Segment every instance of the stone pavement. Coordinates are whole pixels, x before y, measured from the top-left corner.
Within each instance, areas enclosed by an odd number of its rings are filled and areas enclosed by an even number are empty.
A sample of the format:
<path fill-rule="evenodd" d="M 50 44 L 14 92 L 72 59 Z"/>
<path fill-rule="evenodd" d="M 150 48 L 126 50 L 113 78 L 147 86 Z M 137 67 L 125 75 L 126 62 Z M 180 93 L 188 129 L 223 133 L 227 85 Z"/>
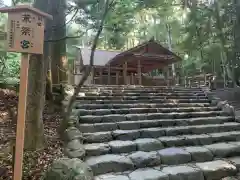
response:
<path fill-rule="evenodd" d="M 173 88 L 167 87 L 100 86 L 85 86 L 82 90 L 81 95 L 77 96 L 77 101 L 74 106 L 74 113 L 77 117 L 76 127 L 82 133 L 83 143 L 70 138 L 67 147 L 67 154 L 74 158 L 84 156 L 85 161 L 91 168 L 95 176 L 95 180 L 219 180 L 223 178 L 228 179 L 238 173 L 240 166 L 240 132 L 240 123 L 236 121 L 234 114 L 223 111 L 221 107 L 213 105 L 202 89 L 198 88 L 189 89 L 177 87 Z"/>

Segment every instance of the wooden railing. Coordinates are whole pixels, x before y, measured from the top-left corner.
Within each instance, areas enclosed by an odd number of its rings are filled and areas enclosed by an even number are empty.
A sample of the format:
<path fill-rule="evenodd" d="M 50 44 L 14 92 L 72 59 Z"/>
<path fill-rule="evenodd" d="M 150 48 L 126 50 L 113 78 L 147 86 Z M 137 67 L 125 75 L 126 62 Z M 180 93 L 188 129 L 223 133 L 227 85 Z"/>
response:
<path fill-rule="evenodd" d="M 180 84 L 185 86 L 183 87 L 195 87 L 206 86 L 210 86 L 210 85 L 213 81 L 214 80 L 214 76 L 211 74 L 202 74 L 200 75 L 199 75 L 188 77 L 186 75 L 182 81 L 184 81 Z"/>
<path fill-rule="evenodd" d="M 151 76 L 145 75 L 143 76 L 146 80 L 147 81 L 152 83 L 152 85 L 159 86 L 175 86 L 177 85 L 185 87 L 196 87 L 207 86 L 211 86 L 214 82 L 213 83 L 214 76 L 211 74 L 204 74 L 195 76 L 187 77 L 168 77 L 168 78 L 157 76 Z"/>
<path fill-rule="evenodd" d="M 224 83 L 223 80 L 215 78 L 214 75 L 210 74 L 204 74 L 188 77 L 187 76 L 183 77 L 178 77 L 180 76 L 174 77 L 169 77 L 167 78 L 163 76 L 153 76 L 146 74 L 142 74 L 142 85 L 145 86 L 176 86 L 176 85 L 184 87 L 196 87 L 207 86 L 215 89 L 222 88 L 226 87 L 226 84 L 224 87 Z M 101 80 L 100 76 L 95 76 L 93 80 L 94 81 L 89 84 L 96 84 L 115 85 L 121 85 L 125 84 L 123 76 L 118 76 L 111 75 L 110 78 L 106 75 L 102 75 L 102 79 Z M 132 76 L 128 75 L 126 84 L 133 85 L 138 85 L 138 76 Z M 228 86 L 227 87 L 231 87 L 232 86 Z"/>

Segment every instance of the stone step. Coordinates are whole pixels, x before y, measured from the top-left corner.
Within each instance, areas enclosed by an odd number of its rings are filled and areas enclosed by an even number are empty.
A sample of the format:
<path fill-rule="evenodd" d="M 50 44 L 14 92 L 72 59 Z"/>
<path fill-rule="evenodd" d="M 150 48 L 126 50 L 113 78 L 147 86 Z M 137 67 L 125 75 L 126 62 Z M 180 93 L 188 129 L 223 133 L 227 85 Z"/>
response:
<path fill-rule="evenodd" d="M 88 110 L 94 109 L 92 110 L 99 109 L 113 109 L 130 108 L 154 108 L 152 107 L 159 108 L 169 108 L 186 107 L 209 107 L 211 106 L 210 103 L 158 103 L 160 104 L 152 103 L 136 103 L 126 104 L 122 103 L 116 104 L 89 104 L 75 103 L 74 106 L 74 108 L 81 109 L 90 109 Z"/>
<path fill-rule="evenodd" d="M 87 144 L 84 146 L 86 151 L 86 156 L 96 156 L 108 154 L 112 154 L 131 153 L 137 151 L 142 151 L 147 152 L 160 150 L 166 148 L 173 147 L 188 146 L 192 146 L 209 145 L 213 143 L 217 143 L 224 142 L 240 140 L 240 132 L 235 130 L 240 130 L 240 124 L 237 125 L 233 123 L 234 124 L 226 124 L 226 128 L 224 125 L 218 126 L 212 126 L 204 132 L 209 134 L 201 134 L 201 129 L 195 129 L 197 130 L 195 134 L 174 136 L 166 136 L 155 139 L 153 138 L 141 138 L 134 140 L 114 140 L 109 142 L 101 143 L 97 143 Z M 214 133 L 210 133 L 212 128 L 219 129 Z M 232 132 L 226 132 L 230 130 Z"/>
<path fill-rule="evenodd" d="M 77 125 L 79 129 L 82 133 L 87 133 L 102 132 L 106 131 L 123 130 L 133 130 L 145 128 L 165 127 L 176 126 L 189 126 L 200 125 L 217 124 L 221 124 L 235 121 L 234 117 L 230 116 L 216 116 L 218 117 L 197 118 L 177 119 L 170 119 L 152 120 L 148 120 L 128 121 L 119 122 L 105 123 L 100 123 L 88 124 L 80 123 Z"/>
<path fill-rule="evenodd" d="M 189 91 L 202 90 L 202 88 L 196 87 L 195 88 L 191 87 L 187 88 L 188 87 L 177 87 L 161 86 L 111 86 L 107 85 L 101 86 L 96 86 L 90 85 L 92 86 L 83 86 L 82 89 L 87 89 L 85 90 L 92 89 L 109 90 L 154 90 L 152 89 L 159 90 L 178 90 Z"/>
<path fill-rule="evenodd" d="M 188 118 L 207 117 L 221 116 L 225 116 L 228 114 L 222 111 L 205 111 L 207 112 L 202 111 L 204 112 L 189 112 L 177 113 L 179 112 L 173 113 L 158 113 L 138 114 L 128 114 L 124 115 L 120 114 L 115 114 L 99 116 L 88 115 L 79 117 L 79 122 L 82 123 L 109 123 L 113 122 L 132 121 L 144 120 L 165 119 L 181 119 Z"/>
<path fill-rule="evenodd" d="M 236 131 L 236 132 L 233 130 L 240 130 L 239 127 L 240 128 L 239 124 L 230 125 L 226 125 L 226 127 L 221 125 L 209 125 L 187 126 L 170 127 L 166 128 L 147 128 L 132 130 L 118 130 L 102 132 L 86 133 L 84 133 L 85 143 L 100 143 L 107 142 L 115 140 L 126 141 L 132 141 L 137 139 L 146 138 L 162 138 L 163 141 L 165 138 L 167 142 L 167 136 L 190 135 L 197 135 L 202 134 L 204 139 L 209 139 L 214 141 L 219 138 L 217 137 L 224 138 L 221 140 L 228 140 L 232 138 L 235 139 L 239 138 L 240 132 L 240 131 Z M 211 136 L 209 135 L 205 135 L 203 134 L 208 134 L 206 133 L 211 133 Z M 232 130 L 232 132 L 223 133 L 223 132 L 230 131 Z M 182 138 L 184 139 L 178 139 L 182 141 L 186 139 Z M 171 139 L 175 140 L 171 137 L 170 136 L 170 141 Z M 217 134 L 212 135 L 214 133 L 219 133 Z M 177 137 L 176 139 L 175 137 L 176 141 L 178 141 Z"/>
<path fill-rule="evenodd" d="M 96 176 L 94 180 L 221 180 L 219 179 L 226 180 L 238 180 L 236 179 L 221 179 L 230 176 L 235 176 L 238 171 L 237 167 L 227 160 L 223 159 L 224 160 L 215 160 L 207 162 L 187 164 L 163 167 L 157 166 L 149 168 L 144 167 L 144 168 L 128 171 L 120 173 L 112 173 Z"/>
<path fill-rule="evenodd" d="M 206 97 L 206 99 L 157 99 L 135 100 L 79 100 L 75 101 L 78 103 L 87 104 L 120 104 L 122 103 L 123 104 L 140 103 L 210 103 L 210 99 L 209 101 Z"/>
<path fill-rule="evenodd" d="M 165 99 L 163 100 L 170 99 L 168 100 L 175 99 L 205 99 L 203 100 L 209 99 L 205 96 L 193 96 L 195 95 L 187 96 L 154 96 L 150 95 L 148 96 L 77 96 L 76 99 L 79 100 L 141 100 L 158 99 Z"/>
<path fill-rule="evenodd" d="M 76 113 L 81 116 L 90 115 L 94 115 L 99 116 L 103 115 L 116 114 L 134 114 L 153 113 L 162 113 L 181 112 L 192 112 L 213 111 L 217 111 L 221 110 L 221 108 L 215 107 L 182 107 L 180 108 L 131 108 L 113 109 L 97 109 L 93 110 L 79 109 L 74 110 L 75 112 Z"/>
<path fill-rule="evenodd" d="M 113 154 L 103 155 L 90 157 L 86 159 L 86 163 L 92 168 L 94 175 L 98 175 L 115 172 L 132 171 L 141 168 L 149 167 L 160 166 L 159 168 L 162 169 L 162 165 L 179 165 L 192 162 L 197 162 L 195 165 L 200 168 L 207 170 L 206 164 L 209 169 L 214 168 L 209 165 L 215 166 L 210 162 L 205 162 L 208 161 L 212 161 L 216 158 L 223 158 L 239 156 L 240 154 L 240 142 L 230 142 L 228 143 L 220 143 L 208 145 L 207 146 L 191 147 L 175 148 L 177 147 L 163 149 L 158 151 L 145 152 L 141 151 L 136 152 L 129 154 L 118 154 L 120 155 Z M 234 168 L 235 173 L 237 173 L 237 168 L 233 165 L 231 166 L 236 168 Z M 230 176 L 227 173 L 226 176 Z"/>
<path fill-rule="evenodd" d="M 196 87 L 198 88 L 192 88 L 178 87 L 174 87 L 152 86 L 134 86 L 112 86 L 106 85 L 104 86 L 87 86 L 81 88 L 84 90 L 92 90 L 90 89 L 99 90 L 127 90 L 131 91 L 138 90 L 146 90 L 146 91 L 150 90 L 154 90 L 171 91 L 200 91 L 203 89 Z"/>
<path fill-rule="evenodd" d="M 183 96 L 205 96 L 205 93 L 201 92 L 202 93 L 197 93 L 195 94 L 190 92 L 182 93 L 174 93 L 176 92 L 170 93 L 165 93 L 167 92 L 159 93 L 150 93 L 146 92 L 142 93 L 137 93 L 129 92 L 131 93 L 122 92 L 118 92 L 114 93 L 110 92 L 86 92 L 84 93 L 80 93 L 79 97 L 80 96 L 112 96 L 116 97 L 121 96 L 150 96 L 148 95 L 153 96 L 171 96 L 175 97 L 174 96 L 178 97 Z"/>
<path fill-rule="evenodd" d="M 187 88 L 185 89 L 199 89 L 199 87 L 192 87 L 176 86 L 161 86 L 163 85 L 159 86 L 151 86 L 135 85 L 107 85 L 95 84 L 93 85 L 84 85 L 83 88 L 94 87 L 100 87 L 115 88 L 122 88 L 120 87 L 127 88 L 167 88 L 172 89 L 170 88 L 174 89 L 173 88 L 183 89 Z"/>
<path fill-rule="evenodd" d="M 192 87 L 176 86 L 161 86 L 163 85 L 159 86 L 151 86 L 135 85 L 104 85 L 98 84 L 94 84 L 92 85 L 84 85 L 83 88 L 94 87 L 102 87 L 106 88 L 104 87 L 111 88 L 119 88 L 123 87 L 124 88 L 129 88 L 127 87 L 132 88 L 162 88 L 162 89 L 166 88 L 171 89 L 175 88 L 182 89 L 199 89 L 199 87 Z"/>
<path fill-rule="evenodd" d="M 183 93 L 200 94 L 204 92 L 201 90 L 173 90 L 157 89 L 97 89 L 91 88 L 89 89 L 81 89 L 80 93 L 84 93 L 88 92 L 95 93 L 108 93 L 106 94 L 113 93 Z"/>

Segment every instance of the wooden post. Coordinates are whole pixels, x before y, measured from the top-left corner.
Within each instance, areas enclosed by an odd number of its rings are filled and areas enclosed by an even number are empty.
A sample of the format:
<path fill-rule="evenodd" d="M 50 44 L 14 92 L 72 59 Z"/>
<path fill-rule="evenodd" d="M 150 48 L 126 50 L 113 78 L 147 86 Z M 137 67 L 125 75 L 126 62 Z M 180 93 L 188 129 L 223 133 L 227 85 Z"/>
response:
<path fill-rule="evenodd" d="M 95 74 L 95 69 L 93 65 L 91 72 L 91 84 L 94 84 Z"/>
<path fill-rule="evenodd" d="M 103 69 L 101 67 L 100 72 L 100 84 L 103 84 Z"/>
<path fill-rule="evenodd" d="M 138 60 L 138 67 L 137 65 L 138 71 L 138 84 L 141 85 L 142 85 L 142 77 L 141 66 L 141 62 L 142 61 Z"/>
<path fill-rule="evenodd" d="M 208 85 L 207 84 L 207 76 L 208 75 L 204 74 L 204 86 Z"/>
<path fill-rule="evenodd" d="M 20 90 L 19 94 L 18 111 L 17 125 L 16 140 L 15 162 L 14 167 L 14 180 L 18 180 L 22 179 L 22 174 L 23 158 L 24 146 L 25 126 L 26 111 L 27 103 L 27 98 L 28 80 L 29 60 L 29 54 L 23 53 L 21 58 L 21 62 L 20 81 Z"/>
<path fill-rule="evenodd" d="M 167 86 L 170 86 L 170 71 L 168 66 L 167 71 Z"/>
<path fill-rule="evenodd" d="M 187 77 L 185 75 L 184 80 L 184 86 L 186 89 L 187 86 L 187 82 L 188 84 L 187 79 Z"/>
<path fill-rule="evenodd" d="M 112 84 L 111 83 L 111 67 L 109 63 L 108 68 L 108 85 Z"/>
<path fill-rule="evenodd" d="M 117 71 L 116 74 L 116 85 L 119 85 L 119 71 Z"/>
<path fill-rule="evenodd" d="M 188 87 L 189 85 L 190 89 L 192 85 L 192 77 L 189 77 Z"/>
<path fill-rule="evenodd" d="M 127 83 L 127 62 L 125 62 L 124 65 L 123 69 L 123 73 L 124 85 L 128 84 Z"/>
<path fill-rule="evenodd" d="M 177 84 L 175 85 L 180 86 L 180 76 L 177 72 L 176 79 L 177 83 L 176 81 Z"/>
<path fill-rule="evenodd" d="M 13 180 L 22 180 L 23 151 L 24 152 L 25 127 L 25 123 L 27 103 L 28 78 L 29 64 L 30 54 L 43 54 L 44 37 L 44 33 L 45 19 L 53 19 L 52 16 L 41 11 L 28 5 L 20 5 L 18 6 L 1 8 L 0 11 L 2 13 L 8 13 L 8 25 L 6 46 L 8 52 L 15 52 L 22 53 L 21 58 L 20 82 L 20 86 L 18 106 L 18 111 L 17 124 L 16 137 L 15 156 Z M 21 28 L 24 27 L 25 31 Z"/>
<path fill-rule="evenodd" d="M 134 75 L 135 74 L 131 73 L 131 84 L 134 85 L 135 84 L 134 79 Z"/>

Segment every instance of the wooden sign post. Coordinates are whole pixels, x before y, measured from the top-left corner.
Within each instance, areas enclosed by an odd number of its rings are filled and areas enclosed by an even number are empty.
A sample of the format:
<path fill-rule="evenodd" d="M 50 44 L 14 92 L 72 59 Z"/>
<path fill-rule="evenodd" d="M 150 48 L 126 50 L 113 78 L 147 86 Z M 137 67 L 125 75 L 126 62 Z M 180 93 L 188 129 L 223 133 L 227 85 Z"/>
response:
<path fill-rule="evenodd" d="M 20 83 L 20 87 L 18 107 L 18 116 L 17 123 L 16 142 L 15 155 L 14 172 L 14 180 L 22 180 L 22 171 L 23 159 L 24 145 L 25 125 L 26 109 L 28 82 L 28 78 L 29 60 L 30 54 L 43 54 L 44 36 L 44 18 L 52 19 L 51 15 L 44 13 L 36 9 L 26 5 L 21 5 L 13 7 L 5 8 L 1 8 L 0 11 L 2 13 L 8 13 L 8 22 L 7 47 L 7 51 L 12 52 L 18 52 L 22 53 L 21 60 Z"/>

